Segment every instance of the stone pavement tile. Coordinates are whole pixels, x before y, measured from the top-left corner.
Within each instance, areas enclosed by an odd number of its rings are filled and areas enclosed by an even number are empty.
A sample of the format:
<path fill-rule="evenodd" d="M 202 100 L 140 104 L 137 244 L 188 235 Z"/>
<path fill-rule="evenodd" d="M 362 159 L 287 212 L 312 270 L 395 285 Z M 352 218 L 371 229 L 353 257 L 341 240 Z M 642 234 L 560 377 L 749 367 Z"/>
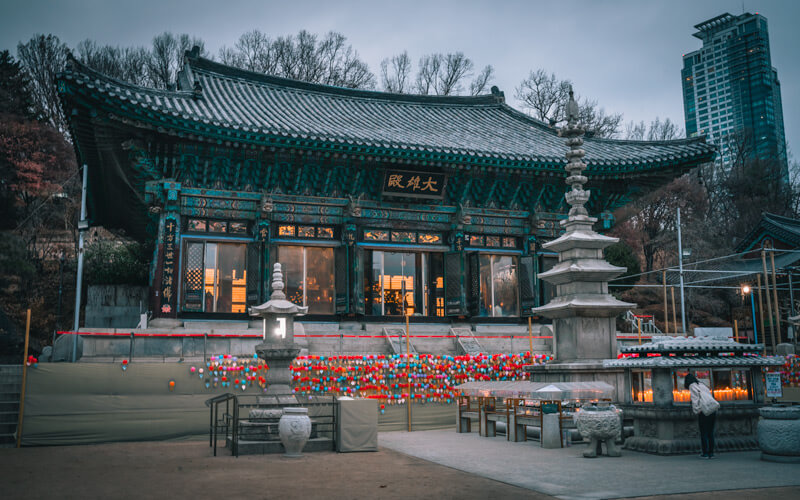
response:
<path fill-rule="evenodd" d="M 596 459 L 587 459 L 580 456 L 586 445 L 574 446 L 561 449 L 542 449 L 537 441 L 514 443 L 506 441 L 505 437 L 483 438 L 476 433 L 460 434 L 451 429 L 414 432 L 388 432 L 379 434 L 379 445 L 416 457 L 477 475 L 562 498 L 615 498 L 790 486 L 800 486 L 800 478 L 796 464 L 783 464 L 760 461 L 758 452 L 720 453 L 715 460 L 701 460 L 694 455 L 660 456 L 623 450 L 623 456 L 618 458 L 601 457 Z"/>
<path fill-rule="evenodd" d="M 796 499 L 800 498 L 800 487 L 777 487 L 773 488 L 733 490 L 713 491 L 675 495 L 648 496 L 646 497 L 635 497 L 630 500 L 757 500 Z"/>

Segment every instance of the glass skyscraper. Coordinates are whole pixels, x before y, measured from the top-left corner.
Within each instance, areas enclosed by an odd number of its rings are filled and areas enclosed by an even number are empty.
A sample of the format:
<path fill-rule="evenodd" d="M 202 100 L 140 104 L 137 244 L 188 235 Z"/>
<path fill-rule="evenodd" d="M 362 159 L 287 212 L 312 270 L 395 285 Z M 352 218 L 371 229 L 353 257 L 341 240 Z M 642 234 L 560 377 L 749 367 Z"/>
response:
<path fill-rule="evenodd" d="M 686 130 L 687 136 L 708 135 L 709 141 L 719 146 L 719 160 L 727 164 L 733 160 L 732 156 L 742 149 L 743 140 L 747 142 L 748 156 L 766 160 L 774 159 L 780 162 L 788 179 L 788 173 L 780 85 L 776 70 L 771 64 L 767 20 L 763 15 L 746 13 L 738 16 L 726 13 L 695 25 L 697 31 L 693 36 L 703 41 L 702 49 L 683 55 L 682 81 Z"/>

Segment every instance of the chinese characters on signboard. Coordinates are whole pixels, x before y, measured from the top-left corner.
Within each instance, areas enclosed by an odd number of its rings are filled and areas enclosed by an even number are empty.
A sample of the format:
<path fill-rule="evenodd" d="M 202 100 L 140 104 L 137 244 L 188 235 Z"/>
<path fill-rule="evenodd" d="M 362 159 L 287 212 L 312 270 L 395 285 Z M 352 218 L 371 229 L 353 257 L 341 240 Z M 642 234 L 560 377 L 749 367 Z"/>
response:
<path fill-rule="evenodd" d="M 383 189 L 384 194 L 409 196 L 413 197 L 436 198 L 441 198 L 444 192 L 446 182 L 446 178 L 445 174 L 435 173 L 428 173 L 405 171 L 387 170 L 385 174 Z"/>
<path fill-rule="evenodd" d="M 775 372 L 765 373 L 766 388 L 767 398 L 778 398 L 783 396 L 782 391 L 782 385 L 780 373 Z"/>
<path fill-rule="evenodd" d="M 174 270 L 175 266 L 176 230 L 176 221 L 173 219 L 166 219 L 164 225 L 164 255 L 162 281 L 161 288 L 161 313 L 170 313 L 174 310 L 172 304 L 175 291 L 175 281 Z"/>

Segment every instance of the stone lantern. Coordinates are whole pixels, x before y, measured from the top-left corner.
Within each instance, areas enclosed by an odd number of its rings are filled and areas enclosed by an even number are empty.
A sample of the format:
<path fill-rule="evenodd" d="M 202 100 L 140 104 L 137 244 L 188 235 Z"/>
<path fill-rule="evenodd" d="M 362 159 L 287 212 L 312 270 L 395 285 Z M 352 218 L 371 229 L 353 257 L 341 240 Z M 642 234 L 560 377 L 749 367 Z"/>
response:
<path fill-rule="evenodd" d="M 263 318 L 263 342 L 255 347 L 258 357 L 265 360 L 270 369 L 266 372 L 267 388 L 266 395 L 285 396 L 277 399 L 279 403 L 288 403 L 295 401 L 290 385 L 292 377 L 290 367 L 292 362 L 300 352 L 300 346 L 294 343 L 294 317 L 306 314 L 308 308 L 297 305 L 287 300 L 283 291 L 284 286 L 280 263 L 275 263 L 273 272 L 272 291 L 270 300 L 258 306 L 249 307 L 249 315 Z"/>

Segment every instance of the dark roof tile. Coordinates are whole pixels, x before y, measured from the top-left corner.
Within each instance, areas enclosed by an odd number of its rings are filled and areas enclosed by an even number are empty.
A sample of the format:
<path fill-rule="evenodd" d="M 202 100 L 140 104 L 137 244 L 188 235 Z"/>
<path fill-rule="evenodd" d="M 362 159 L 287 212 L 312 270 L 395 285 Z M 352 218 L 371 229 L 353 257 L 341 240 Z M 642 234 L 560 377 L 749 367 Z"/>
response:
<path fill-rule="evenodd" d="M 555 129 L 510 107 L 491 95 L 472 97 L 451 97 L 404 95 L 324 86 L 253 73 L 225 66 L 202 58 L 187 56 L 188 66 L 180 82 L 192 77 L 202 84 L 202 99 L 196 99 L 193 92 L 184 90 L 168 91 L 140 87 L 106 77 L 76 62 L 60 77 L 76 85 L 95 89 L 111 99 L 125 100 L 132 104 L 161 114 L 234 132 L 240 130 L 272 136 L 308 137 L 317 142 L 340 143 L 386 149 L 420 151 L 464 157 L 474 156 L 501 160 L 564 164 L 566 147 Z M 702 137 L 663 142 L 616 140 L 586 137 L 584 147 L 589 169 L 616 170 L 615 166 L 644 166 L 667 163 L 666 167 L 708 161 L 713 155 L 713 149 Z"/>

